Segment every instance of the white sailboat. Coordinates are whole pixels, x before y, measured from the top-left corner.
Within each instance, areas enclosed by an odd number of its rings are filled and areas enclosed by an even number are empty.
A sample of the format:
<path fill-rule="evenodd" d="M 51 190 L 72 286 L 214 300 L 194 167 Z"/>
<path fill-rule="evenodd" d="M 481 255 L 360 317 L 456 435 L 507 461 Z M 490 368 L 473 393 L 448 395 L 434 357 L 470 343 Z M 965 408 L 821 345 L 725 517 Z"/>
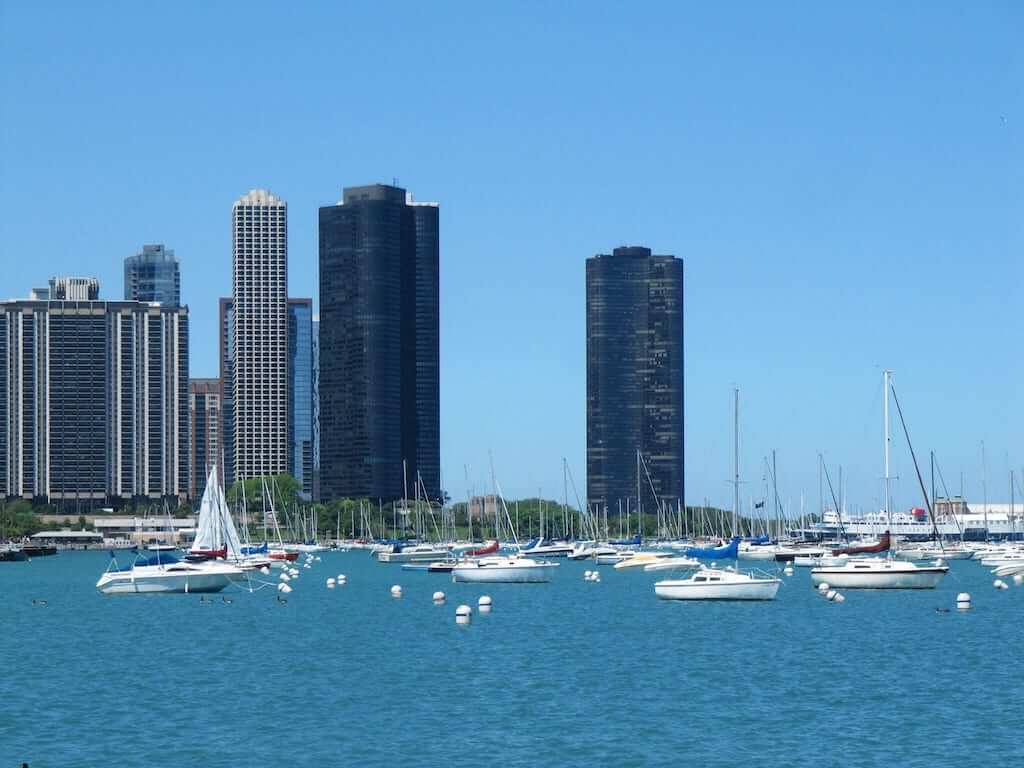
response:
<path fill-rule="evenodd" d="M 774 600 L 781 584 L 781 579 L 755 571 L 744 573 L 731 568 L 721 569 L 703 567 L 686 579 L 664 580 L 655 583 L 655 593 L 658 598 L 670 600 L 734 600 L 751 601 Z M 738 428 L 738 403 L 739 389 L 734 391 L 734 471 L 733 542 L 735 544 L 739 509 Z"/>
<path fill-rule="evenodd" d="M 774 599 L 781 584 L 781 579 L 755 573 L 743 573 L 728 569 L 703 569 L 696 572 L 686 579 L 658 581 L 655 585 L 655 593 L 660 599 L 683 600 L 729 600 L 758 601 Z"/>
<path fill-rule="evenodd" d="M 893 560 L 891 555 L 885 559 L 871 558 L 852 558 L 840 566 L 821 566 L 811 569 L 811 580 L 816 585 L 826 583 L 834 587 L 853 589 L 930 589 L 936 587 L 948 570 L 947 566 L 938 561 L 931 565 L 923 565 L 910 561 Z M 891 510 L 890 437 L 889 409 L 890 371 L 886 370 L 883 374 L 884 397 L 883 401 L 885 492 L 885 513 L 888 520 Z"/>

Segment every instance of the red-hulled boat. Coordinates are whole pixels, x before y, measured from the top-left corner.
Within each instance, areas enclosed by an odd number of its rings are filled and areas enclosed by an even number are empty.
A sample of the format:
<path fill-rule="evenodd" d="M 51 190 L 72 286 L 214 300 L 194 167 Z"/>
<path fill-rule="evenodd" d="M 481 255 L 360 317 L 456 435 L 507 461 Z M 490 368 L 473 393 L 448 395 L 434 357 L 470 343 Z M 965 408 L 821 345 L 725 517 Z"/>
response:
<path fill-rule="evenodd" d="M 280 549 L 275 549 L 268 552 L 268 556 L 271 560 L 286 561 L 295 561 L 298 557 L 299 553 Z"/>
<path fill-rule="evenodd" d="M 890 533 L 887 531 L 880 536 L 878 542 L 873 545 L 846 547 L 832 550 L 832 556 L 842 555 L 871 554 L 883 552 L 889 550 L 890 546 Z"/>

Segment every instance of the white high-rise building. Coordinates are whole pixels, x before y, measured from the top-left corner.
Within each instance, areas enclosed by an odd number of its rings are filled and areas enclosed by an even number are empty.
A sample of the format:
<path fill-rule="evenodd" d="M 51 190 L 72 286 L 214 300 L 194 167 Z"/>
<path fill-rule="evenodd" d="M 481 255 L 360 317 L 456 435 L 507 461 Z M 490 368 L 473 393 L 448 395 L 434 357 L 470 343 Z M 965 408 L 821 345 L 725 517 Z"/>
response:
<path fill-rule="evenodd" d="M 233 397 L 233 464 L 235 475 L 226 481 L 288 473 L 288 400 L 287 203 L 267 190 L 255 189 L 240 198 L 233 204 L 233 367 L 231 384 Z"/>

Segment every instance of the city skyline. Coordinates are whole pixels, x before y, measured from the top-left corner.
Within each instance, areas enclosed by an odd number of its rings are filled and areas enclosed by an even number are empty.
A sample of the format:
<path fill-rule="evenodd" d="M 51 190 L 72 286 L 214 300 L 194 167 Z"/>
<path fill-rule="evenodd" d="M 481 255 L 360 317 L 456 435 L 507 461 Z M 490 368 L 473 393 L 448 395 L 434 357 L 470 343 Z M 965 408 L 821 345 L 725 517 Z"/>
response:
<path fill-rule="evenodd" d="M 753 7 L 735 18 L 708 8 L 666 9 L 656 16 L 606 9 L 586 19 L 554 13 L 542 29 L 509 12 L 495 28 L 480 15 L 464 14 L 450 38 L 451 14 L 393 26 L 372 8 L 353 11 L 342 28 L 302 11 L 280 26 L 309 40 L 269 69 L 270 84 L 299 83 L 243 130 L 235 108 L 209 95 L 223 89 L 257 98 L 266 84 L 238 82 L 235 68 L 208 59 L 239 19 L 213 8 L 203 29 L 188 29 L 170 13 L 159 21 L 182 45 L 182 66 L 125 71 L 121 55 L 145 59 L 142 38 L 123 33 L 139 20 L 135 12 L 96 12 L 104 21 L 89 49 L 96 78 L 72 84 L 61 76 L 70 57 L 86 55 L 76 29 L 94 17 L 75 7 L 43 24 L 37 9 L 6 11 L 20 29 L 45 28 L 59 46 L 29 35 L 4 48 L 6 109 L 0 245 L 9 292 L 21 295 L 51 274 L 97 274 L 105 286 L 117 284 L 123 256 L 147 242 L 167 242 L 182 262 L 182 302 L 190 307 L 193 375 L 216 376 L 216 298 L 228 293 L 230 244 L 223 207 L 246 188 L 268 186 L 290 200 L 291 292 L 316 297 L 316 208 L 331 203 L 340 185 L 375 179 L 429 192 L 447 210 L 441 272 L 442 463 L 445 487 L 457 498 L 490 489 L 488 450 L 507 495 L 560 494 L 562 455 L 583 489 L 585 437 L 584 260 L 613 246 L 639 242 L 687 261 L 687 502 L 730 503 L 732 387 L 740 387 L 742 496 L 762 495 L 763 458 L 778 448 L 780 497 L 793 508 L 817 506 L 817 452 L 834 468 L 842 463 L 852 505 L 880 505 L 881 367 L 893 368 L 916 448 L 935 449 L 948 482 L 983 496 L 981 442 L 986 441 L 988 498 L 1008 497 L 1007 470 L 1019 465 L 1022 362 L 1004 344 L 1022 332 L 1010 287 L 1022 284 L 1020 97 L 1013 10 L 890 9 L 884 25 L 834 9 L 797 12 Z M 406 88 L 407 62 L 381 62 L 374 81 L 345 81 L 354 110 L 319 96 L 342 78 L 329 66 L 340 43 L 356 57 L 373 54 L 362 32 L 387 27 L 433 85 L 423 92 Z M 251 17 L 227 47 L 236 60 L 261 56 L 270 22 Z M 894 439 L 897 505 L 918 503 L 904 444 Z M 605 55 L 619 38 L 618 28 L 649 41 L 625 64 Z M 63 215 L 77 237 L 73 250 L 48 216 L 72 193 L 77 204 Z M 157 112 L 186 115 L 195 129 L 183 135 L 143 116 Z M 120 88 L 143 94 L 130 111 L 104 97 Z M 537 55 L 520 57 L 514 36 L 528 34 Z M 77 109 L 74 127 L 59 117 L 68 103 Z M 624 106 L 645 119 L 621 121 Z M 808 53 L 821 54 L 822 66 L 808 67 Z M 401 86 L 408 100 L 384 99 Z"/>

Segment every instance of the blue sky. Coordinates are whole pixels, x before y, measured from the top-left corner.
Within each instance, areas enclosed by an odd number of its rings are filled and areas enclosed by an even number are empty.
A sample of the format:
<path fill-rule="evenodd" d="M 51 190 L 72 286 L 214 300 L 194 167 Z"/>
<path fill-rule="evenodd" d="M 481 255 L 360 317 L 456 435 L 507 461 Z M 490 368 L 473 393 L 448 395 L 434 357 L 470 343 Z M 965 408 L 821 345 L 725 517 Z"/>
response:
<path fill-rule="evenodd" d="M 877 507 L 881 497 L 881 369 L 892 368 L 918 453 L 935 450 L 947 481 L 978 499 L 982 492 L 981 441 L 985 441 L 989 500 L 1009 497 L 1008 469 L 1022 470 L 1022 246 L 1022 9 L 1018 3 L 409 3 L 43 3 L 2 1 L 0 7 L 0 253 L 3 295 L 19 297 L 57 272 L 98 275 L 105 297 L 120 297 L 123 258 L 152 241 L 174 248 L 181 261 L 183 297 L 192 311 L 192 375 L 216 374 L 216 297 L 230 293 L 230 207 L 250 187 L 265 186 L 289 201 L 291 295 L 316 296 L 317 207 L 336 202 L 344 186 L 397 179 L 420 199 L 440 201 L 442 220 L 442 460 L 445 484 L 456 498 L 489 487 L 488 450 L 506 495 L 562 494 L 561 457 L 567 456 L 582 496 L 585 486 L 584 259 L 622 244 L 642 244 L 686 262 L 686 467 L 688 502 L 730 503 L 732 386 L 740 386 L 743 496 L 760 496 L 763 459 L 777 448 L 781 498 L 796 511 L 817 506 L 817 452 L 844 469 L 851 506 Z M 898 506 L 920 503 L 901 438 L 893 442 Z"/>

